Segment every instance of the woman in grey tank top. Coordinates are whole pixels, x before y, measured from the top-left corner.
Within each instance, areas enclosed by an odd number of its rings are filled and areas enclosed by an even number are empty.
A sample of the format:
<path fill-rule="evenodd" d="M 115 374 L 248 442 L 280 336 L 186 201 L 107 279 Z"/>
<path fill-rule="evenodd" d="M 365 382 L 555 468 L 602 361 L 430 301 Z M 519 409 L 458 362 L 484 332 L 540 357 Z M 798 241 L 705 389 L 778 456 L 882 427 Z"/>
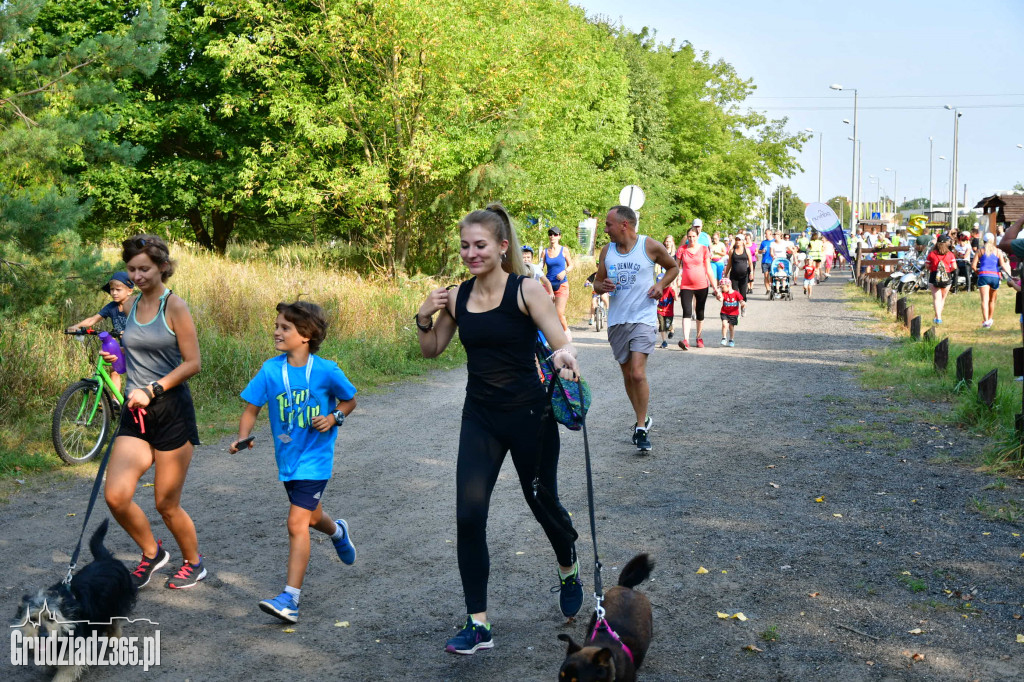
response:
<path fill-rule="evenodd" d="M 182 566 L 165 584 L 172 589 L 190 588 L 206 576 L 194 524 L 179 502 L 195 444 L 199 444 L 194 408 L 186 380 L 200 372 L 200 355 L 195 327 L 186 303 L 167 288 L 165 282 L 174 272 L 174 263 L 163 240 L 153 235 L 141 235 L 124 241 L 122 255 L 128 272 L 141 293 L 125 303 L 129 312 L 122 340 L 127 365 L 125 407 L 111 453 L 104 492 L 110 512 L 141 549 L 143 557 L 131 575 L 138 588 L 147 584 L 153 572 L 167 564 L 171 556 L 155 538 L 144 511 L 132 500 L 140 477 L 154 465 L 158 471 L 154 485 L 155 507 L 176 540 L 182 556 Z"/>

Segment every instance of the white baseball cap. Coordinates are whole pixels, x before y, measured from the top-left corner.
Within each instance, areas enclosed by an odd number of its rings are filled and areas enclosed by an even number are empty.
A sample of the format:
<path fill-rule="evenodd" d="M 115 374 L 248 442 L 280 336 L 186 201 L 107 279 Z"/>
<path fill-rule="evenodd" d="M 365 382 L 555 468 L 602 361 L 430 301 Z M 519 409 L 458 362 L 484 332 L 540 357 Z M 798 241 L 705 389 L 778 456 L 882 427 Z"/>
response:
<path fill-rule="evenodd" d="M 692 221 L 691 226 L 694 227 L 702 227 L 703 223 L 701 219 L 700 218 L 696 218 Z"/>
<path fill-rule="evenodd" d="M 990 232 L 986 232 L 983 238 L 984 242 L 994 241 L 994 235 Z"/>

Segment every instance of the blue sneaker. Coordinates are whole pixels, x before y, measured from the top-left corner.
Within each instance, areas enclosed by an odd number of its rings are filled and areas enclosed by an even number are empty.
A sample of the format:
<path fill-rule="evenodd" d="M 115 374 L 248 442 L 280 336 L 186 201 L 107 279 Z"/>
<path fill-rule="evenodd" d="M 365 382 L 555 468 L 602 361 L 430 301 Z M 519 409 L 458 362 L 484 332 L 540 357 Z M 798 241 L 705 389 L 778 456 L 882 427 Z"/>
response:
<path fill-rule="evenodd" d="M 568 618 L 576 616 L 581 609 L 584 601 L 584 596 L 583 587 L 579 577 L 579 565 L 576 561 L 574 573 L 564 579 L 558 571 L 559 585 L 551 590 L 553 592 L 557 590 L 559 593 L 559 604 L 562 614 Z"/>
<path fill-rule="evenodd" d="M 334 546 L 341 561 L 347 565 L 352 565 L 356 559 L 356 549 L 351 541 L 348 527 L 345 519 L 336 519 L 336 524 L 343 529 L 343 537 L 339 540 L 332 540 Z"/>
<path fill-rule="evenodd" d="M 285 622 L 295 624 L 298 619 L 298 607 L 291 595 L 286 592 L 283 592 L 274 598 L 269 600 L 264 600 L 259 602 L 259 607 L 262 611 L 275 616 Z"/>
<path fill-rule="evenodd" d="M 465 655 L 470 655 L 481 649 L 489 649 L 494 647 L 490 625 L 481 625 L 473 622 L 471 617 L 467 616 L 466 626 L 458 634 L 448 640 L 445 648 L 447 652 Z"/>

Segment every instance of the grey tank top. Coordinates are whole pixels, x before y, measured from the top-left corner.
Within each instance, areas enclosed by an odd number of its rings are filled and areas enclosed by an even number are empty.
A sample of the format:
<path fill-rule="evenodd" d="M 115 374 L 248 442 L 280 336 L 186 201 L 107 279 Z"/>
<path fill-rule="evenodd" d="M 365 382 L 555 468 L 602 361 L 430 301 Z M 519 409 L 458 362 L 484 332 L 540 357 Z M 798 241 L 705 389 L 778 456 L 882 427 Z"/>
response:
<path fill-rule="evenodd" d="M 136 318 L 136 308 L 141 295 L 134 302 L 127 319 L 121 342 L 125 354 L 127 373 L 125 395 L 133 389 L 144 387 L 162 378 L 179 366 L 183 362 L 176 336 L 167 325 L 165 313 L 167 297 L 172 293 L 168 288 L 161 297 L 157 314 L 150 323 L 140 324 Z"/>

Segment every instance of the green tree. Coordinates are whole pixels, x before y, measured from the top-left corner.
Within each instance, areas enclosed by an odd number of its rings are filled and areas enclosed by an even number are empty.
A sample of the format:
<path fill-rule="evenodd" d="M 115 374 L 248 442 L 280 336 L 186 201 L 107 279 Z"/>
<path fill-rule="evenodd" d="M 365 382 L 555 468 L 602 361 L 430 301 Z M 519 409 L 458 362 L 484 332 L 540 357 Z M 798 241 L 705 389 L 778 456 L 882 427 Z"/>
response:
<path fill-rule="evenodd" d="M 51 322 L 58 316 L 59 306 L 85 283 L 99 283 L 100 258 L 92 249 L 83 247 L 77 229 L 92 207 L 79 190 L 83 171 L 91 165 L 121 165 L 134 163 L 142 151 L 137 146 L 112 140 L 110 133 L 118 126 L 116 107 L 121 97 L 115 85 L 123 78 L 153 70 L 160 55 L 165 14 L 157 2 L 137 8 L 127 4 L 120 5 L 113 21 L 92 23 L 94 3 L 78 0 L 45 3 L 41 0 L 18 0 L 0 5 L 0 289 L 0 309 L 10 309 Z"/>
<path fill-rule="evenodd" d="M 773 210 L 771 228 L 779 224 L 778 210 L 781 194 L 782 216 L 781 224 L 784 231 L 792 233 L 802 232 L 808 226 L 804 214 L 806 203 L 787 186 L 777 186 L 771 196 L 771 204 L 774 208 Z"/>
<path fill-rule="evenodd" d="M 916 198 L 903 202 L 899 207 L 899 211 L 910 210 L 928 210 L 930 205 L 928 198 L 924 197 Z"/>

